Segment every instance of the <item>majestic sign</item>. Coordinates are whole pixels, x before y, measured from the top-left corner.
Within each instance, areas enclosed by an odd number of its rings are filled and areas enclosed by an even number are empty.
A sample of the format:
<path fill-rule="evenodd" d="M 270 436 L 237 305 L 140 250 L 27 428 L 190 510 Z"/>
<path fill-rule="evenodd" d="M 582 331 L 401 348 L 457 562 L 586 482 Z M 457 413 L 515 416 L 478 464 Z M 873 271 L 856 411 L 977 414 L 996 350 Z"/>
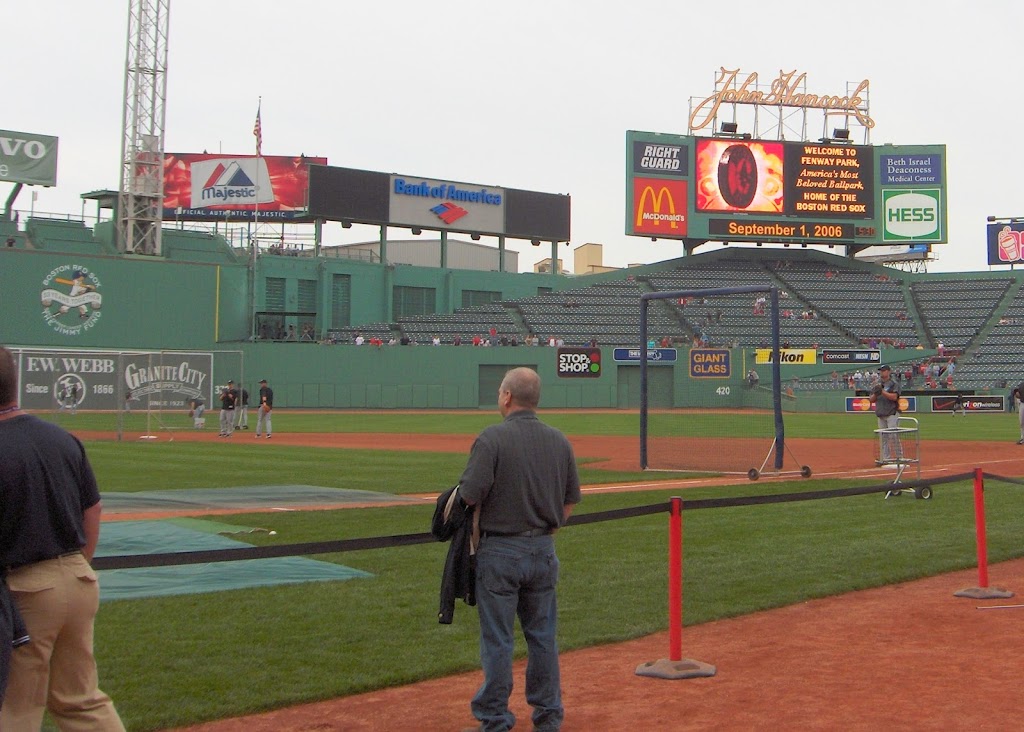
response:
<path fill-rule="evenodd" d="M 261 221 L 289 221 L 307 218 L 308 170 L 310 164 L 326 165 L 327 158 L 264 156 L 230 156 L 203 154 L 167 153 L 164 160 L 164 190 L 163 215 L 165 220 L 187 220 L 200 221 L 223 220 L 241 221 L 257 219 Z"/>
<path fill-rule="evenodd" d="M 806 83 L 807 73 L 797 74 L 796 70 L 787 72 L 781 71 L 766 90 L 759 87 L 758 74 L 754 71 L 741 80 L 739 69 L 728 69 L 721 67 L 715 83 L 716 92 L 693 106 L 689 121 L 689 128 L 691 133 L 704 128 L 716 118 L 723 104 L 737 104 L 814 109 L 833 114 L 848 114 L 854 117 L 866 128 L 872 128 L 876 125 L 867 113 L 867 100 L 870 82 L 865 79 L 859 83 L 854 92 L 841 95 L 821 95 L 805 93 L 798 91 Z"/>
<path fill-rule="evenodd" d="M 0 181 L 52 187 L 56 185 L 58 138 L 45 135 L 4 130 L 0 130 Z"/>

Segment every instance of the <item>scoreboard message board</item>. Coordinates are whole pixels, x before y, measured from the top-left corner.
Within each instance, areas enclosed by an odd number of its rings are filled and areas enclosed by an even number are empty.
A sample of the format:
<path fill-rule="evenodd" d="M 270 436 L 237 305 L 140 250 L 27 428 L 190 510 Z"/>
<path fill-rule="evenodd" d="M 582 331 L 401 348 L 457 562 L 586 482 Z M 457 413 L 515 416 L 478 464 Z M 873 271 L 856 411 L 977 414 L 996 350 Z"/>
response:
<path fill-rule="evenodd" d="M 852 145 L 839 142 L 798 142 L 745 139 L 741 137 L 711 138 L 631 131 L 627 133 L 626 234 L 633 235 L 702 241 L 783 242 L 864 246 L 901 243 L 941 243 L 947 240 L 945 166 L 945 146 Z"/>

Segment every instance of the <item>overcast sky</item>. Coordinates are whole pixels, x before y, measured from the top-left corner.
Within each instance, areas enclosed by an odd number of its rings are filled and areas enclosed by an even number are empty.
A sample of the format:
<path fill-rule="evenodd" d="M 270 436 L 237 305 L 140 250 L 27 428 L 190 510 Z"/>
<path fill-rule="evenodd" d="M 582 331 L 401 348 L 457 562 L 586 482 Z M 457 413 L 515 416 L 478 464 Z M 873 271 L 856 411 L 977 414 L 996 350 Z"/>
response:
<path fill-rule="evenodd" d="M 326 155 L 331 165 L 572 195 L 572 244 L 558 250 L 571 270 L 573 247 L 588 242 L 603 243 L 606 266 L 658 261 L 681 255 L 680 243 L 625 236 L 625 134 L 627 129 L 686 134 L 690 99 L 709 96 L 719 67 L 736 68 L 770 82 L 781 70 L 807 72 L 807 93 L 842 94 L 848 82 L 870 81 L 871 143 L 947 144 L 949 244 L 935 246 L 938 259 L 930 271 L 986 270 L 985 216 L 1023 215 L 1024 143 L 1018 133 L 1024 4 L 1007 0 L 978 2 L 875 0 L 840 4 L 807 0 L 711 3 L 645 0 L 618 3 L 518 0 L 507 3 L 315 0 L 171 0 L 165 150 L 253 154 L 256 105 L 261 95 L 264 155 Z M 58 187 L 37 189 L 36 212 L 81 213 L 80 193 L 119 186 L 127 1 L 36 0 L 3 4 L 4 101 L 0 128 L 59 136 Z M 377 237 L 374 228 L 326 226 L 325 244 Z M 510 242 L 520 253 L 520 270 L 550 255 L 550 247 Z M 27 210 L 32 205 L 27 188 L 14 205 Z"/>

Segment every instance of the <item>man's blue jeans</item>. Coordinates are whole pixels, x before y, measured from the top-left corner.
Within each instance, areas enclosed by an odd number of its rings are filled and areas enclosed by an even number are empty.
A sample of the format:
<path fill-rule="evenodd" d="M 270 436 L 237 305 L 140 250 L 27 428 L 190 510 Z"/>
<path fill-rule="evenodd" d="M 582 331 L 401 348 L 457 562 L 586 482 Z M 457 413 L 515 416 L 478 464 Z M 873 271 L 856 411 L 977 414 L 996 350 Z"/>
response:
<path fill-rule="evenodd" d="M 559 730 L 564 714 L 561 697 L 556 625 L 557 610 L 556 591 L 559 565 L 552 535 L 537 537 L 484 537 L 477 554 L 476 575 L 476 595 L 481 633 L 480 641 L 481 659 L 485 679 L 470 705 L 484 732 L 496 732 L 511 729 L 516 720 L 507 705 L 513 686 L 514 619 L 518 615 L 528 647 L 526 678 L 526 699 L 534 708 L 532 720 L 536 730 Z"/>

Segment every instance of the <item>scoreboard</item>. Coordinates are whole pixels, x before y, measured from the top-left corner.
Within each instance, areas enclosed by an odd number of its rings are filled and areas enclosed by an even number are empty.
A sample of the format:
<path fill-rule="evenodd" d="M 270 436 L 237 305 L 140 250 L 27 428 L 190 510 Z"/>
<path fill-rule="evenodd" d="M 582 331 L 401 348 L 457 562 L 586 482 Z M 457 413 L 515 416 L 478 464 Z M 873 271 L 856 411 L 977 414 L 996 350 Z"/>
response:
<path fill-rule="evenodd" d="M 748 139 L 743 137 L 700 137 L 633 131 L 627 133 L 626 234 L 671 239 L 777 243 L 841 244 L 862 247 L 879 244 L 944 243 L 947 239 L 945 165 L 945 145 L 879 146 L 845 144 L 841 142 L 798 142 Z"/>

